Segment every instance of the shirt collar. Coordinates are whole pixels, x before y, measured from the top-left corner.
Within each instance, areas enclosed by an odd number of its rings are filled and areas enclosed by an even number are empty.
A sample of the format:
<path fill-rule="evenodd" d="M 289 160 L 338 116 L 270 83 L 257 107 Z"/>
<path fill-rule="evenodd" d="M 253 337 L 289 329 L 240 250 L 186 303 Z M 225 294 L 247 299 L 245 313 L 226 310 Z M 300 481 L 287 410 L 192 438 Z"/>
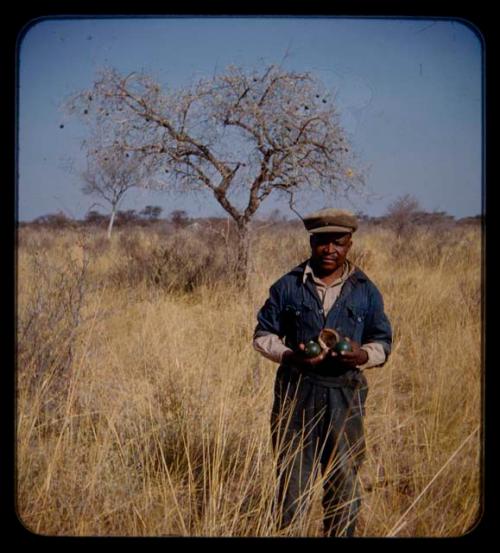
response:
<path fill-rule="evenodd" d="M 328 286 L 334 286 L 339 284 L 343 282 L 354 272 L 355 268 L 347 259 L 344 263 L 343 272 L 341 276 L 335 281 Z M 315 276 L 309 260 L 308 260 L 305 266 L 302 280 L 304 284 L 305 284 L 309 275 L 311 279 L 321 285 L 327 286 Z"/>

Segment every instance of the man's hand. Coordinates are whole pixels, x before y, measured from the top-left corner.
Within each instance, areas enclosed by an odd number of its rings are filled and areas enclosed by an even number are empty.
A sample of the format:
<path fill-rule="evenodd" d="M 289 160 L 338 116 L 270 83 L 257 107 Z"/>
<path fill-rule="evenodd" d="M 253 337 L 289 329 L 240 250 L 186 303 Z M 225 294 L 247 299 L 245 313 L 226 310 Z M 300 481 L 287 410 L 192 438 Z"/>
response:
<path fill-rule="evenodd" d="M 282 363 L 294 366 L 303 369 L 311 369 L 323 362 L 330 355 L 330 351 L 322 350 L 320 354 L 314 357 L 307 357 L 304 352 L 305 348 L 305 344 L 300 342 L 298 351 L 286 351 L 283 355 L 282 359 Z"/>
<path fill-rule="evenodd" d="M 347 338 L 345 339 L 350 343 L 352 350 L 350 351 L 343 351 L 338 353 L 333 350 L 328 351 L 329 356 L 333 358 L 338 362 L 345 366 L 352 368 L 362 365 L 368 361 L 368 354 L 365 349 L 361 349 L 360 344 Z"/>
<path fill-rule="evenodd" d="M 345 367 L 353 368 L 362 365 L 368 361 L 368 354 L 365 350 L 361 349 L 360 344 L 347 338 L 353 351 L 345 351 L 338 353 L 333 350 L 324 350 L 317 356 L 311 358 L 304 356 L 305 344 L 299 343 L 299 351 L 287 351 L 283 354 L 282 363 L 295 366 L 302 369 L 311 369 L 324 362 L 333 361 L 336 365 L 340 364 Z"/>

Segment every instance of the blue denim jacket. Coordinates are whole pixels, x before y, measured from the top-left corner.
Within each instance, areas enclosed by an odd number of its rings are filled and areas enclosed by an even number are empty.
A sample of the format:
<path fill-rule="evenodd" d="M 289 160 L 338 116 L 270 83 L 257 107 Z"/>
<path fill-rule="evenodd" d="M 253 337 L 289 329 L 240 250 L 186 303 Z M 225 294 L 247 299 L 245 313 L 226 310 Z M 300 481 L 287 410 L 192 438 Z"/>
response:
<path fill-rule="evenodd" d="M 271 286 L 269 296 L 257 316 L 258 323 L 255 331 L 257 335 L 261 332 L 277 334 L 280 338 L 284 338 L 287 346 L 294 350 L 298 349 L 298 344 L 317 339 L 322 328 L 331 328 L 359 343 L 379 342 L 383 347 L 387 357 L 391 353 L 392 333 L 390 322 L 384 311 L 383 299 L 381 293 L 374 284 L 360 269 L 356 268 L 343 285 L 340 295 L 326 316 L 314 284 L 309 279 L 303 282 L 304 270 L 307 262 L 303 262 L 282 277 Z"/>

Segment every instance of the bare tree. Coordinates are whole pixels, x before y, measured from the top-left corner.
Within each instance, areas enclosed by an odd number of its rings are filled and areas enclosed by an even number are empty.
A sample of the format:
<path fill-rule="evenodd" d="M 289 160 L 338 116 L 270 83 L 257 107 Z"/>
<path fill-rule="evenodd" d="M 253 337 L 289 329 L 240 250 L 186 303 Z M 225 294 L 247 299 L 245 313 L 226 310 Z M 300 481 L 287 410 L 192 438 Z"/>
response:
<path fill-rule="evenodd" d="M 81 175 L 84 182 L 82 189 L 84 193 L 98 198 L 105 201 L 110 209 L 110 213 L 107 234 L 108 238 L 111 238 L 112 229 L 119 206 L 127 191 L 134 187 L 144 186 L 150 170 L 149 158 L 141 152 L 126 152 L 116 143 L 108 144 L 95 135 L 91 139 L 85 142 L 87 149 L 87 166 Z M 97 201 L 92 207 L 100 205 Z"/>
<path fill-rule="evenodd" d="M 421 217 L 422 211 L 419 201 L 415 197 L 410 194 L 406 194 L 397 198 L 388 206 L 385 217 L 389 225 L 396 233 L 399 236 L 403 235 L 417 223 Z"/>
<path fill-rule="evenodd" d="M 311 74 L 287 71 L 273 65 L 260 70 L 246 71 L 232 65 L 223 72 L 178 90 L 163 89 L 153 79 L 143 74 L 121 75 L 113 69 L 103 71 L 90 90 L 77 94 L 70 103 L 72 110 L 87 115 L 92 111 L 99 120 L 101 132 L 105 135 L 111 133 L 118 138 L 118 148 L 125 152 L 140 152 L 151 156 L 157 169 L 154 181 L 157 187 L 175 187 L 179 190 L 207 190 L 236 223 L 238 239 L 238 270 L 246 278 L 249 258 L 249 224 L 262 202 L 273 192 L 286 194 L 293 209 L 294 193 L 307 189 L 326 192 L 333 198 L 336 194 L 356 188 L 363 183 L 362 174 L 354 169 L 353 158 L 345 133 L 339 124 L 333 98 Z"/>

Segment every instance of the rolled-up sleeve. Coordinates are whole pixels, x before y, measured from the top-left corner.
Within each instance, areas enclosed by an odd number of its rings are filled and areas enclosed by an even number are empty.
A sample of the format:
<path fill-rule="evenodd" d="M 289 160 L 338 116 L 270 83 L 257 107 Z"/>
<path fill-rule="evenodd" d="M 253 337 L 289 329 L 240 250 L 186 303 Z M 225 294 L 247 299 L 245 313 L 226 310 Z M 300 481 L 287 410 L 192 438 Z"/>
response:
<path fill-rule="evenodd" d="M 385 362 L 387 358 L 387 356 L 381 343 L 374 342 L 369 343 L 365 343 L 360 347 L 367 352 L 368 356 L 367 361 L 363 365 L 359 365 L 358 368 L 361 370 L 378 366 L 382 366 Z"/>
<path fill-rule="evenodd" d="M 382 295 L 378 289 L 373 285 L 370 292 L 370 308 L 365 322 L 365 326 L 363 336 L 363 344 L 377 343 L 381 345 L 385 354 L 385 362 L 390 354 L 392 346 L 392 330 L 390 322 L 384 310 L 384 303 Z"/>
<path fill-rule="evenodd" d="M 270 287 L 268 299 L 259 311 L 257 315 L 257 325 L 254 332 L 253 341 L 253 348 L 267 358 L 275 362 L 280 363 L 284 352 L 290 350 L 283 342 L 284 332 L 282 326 L 281 299 L 279 290 L 276 284 Z"/>
<path fill-rule="evenodd" d="M 276 334 L 268 333 L 262 331 L 254 336 L 253 345 L 254 349 L 270 360 L 277 363 L 281 363 L 283 354 L 287 351 L 291 351 Z"/>

